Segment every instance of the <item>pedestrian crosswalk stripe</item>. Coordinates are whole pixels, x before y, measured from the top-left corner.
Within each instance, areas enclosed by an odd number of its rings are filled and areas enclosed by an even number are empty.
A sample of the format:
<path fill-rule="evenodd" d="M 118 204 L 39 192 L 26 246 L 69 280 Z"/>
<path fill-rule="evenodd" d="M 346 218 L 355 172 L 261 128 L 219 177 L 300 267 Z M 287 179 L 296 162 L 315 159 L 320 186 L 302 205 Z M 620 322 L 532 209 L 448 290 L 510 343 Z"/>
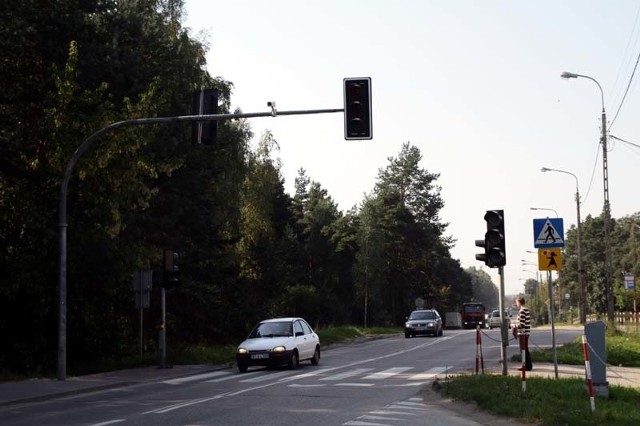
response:
<path fill-rule="evenodd" d="M 342 373 L 333 375 L 328 377 L 323 378 L 319 379 L 324 381 L 329 380 L 333 381 L 340 380 L 354 376 L 359 375 L 372 370 L 372 368 L 358 368 L 360 369 L 356 369 Z"/>
<path fill-rule="evenodd" d="M 434 367 L 422 373 L 416 374 L 408 378 L 410 380 L 428 380 L 433 378 L 439 374 L 445 372 L 447 369 L 447 367 Z"/>
<path fill-rule="evenodd" d="M 176 384 L 181 384 L 196 381 L 208 379 L 216 377 L 231 374 L 226 371 L 216 371 L 214 372 L 204 373 L 190 376 L 173 379 L 164 381 L 163 383 L 175 385 Z"/>
<path fill-rule="evenodd" d="M 386 370 L 368 375 L 363 378 L 365 380 L 379 380 L 388 378 L 401 373 L 408 370 L 412 369 L 414 367 L 395 367 Z"/>
<path fill-rule="evenodd" d="M 246 383 L 257 383 L 271 380 L 282 376 L 289 375 L 292 373 L 289 371 L 282 371 L 280 372 L 270 373 L 257 376 L 249 379 L 239 381 L 241 382 Z"/>

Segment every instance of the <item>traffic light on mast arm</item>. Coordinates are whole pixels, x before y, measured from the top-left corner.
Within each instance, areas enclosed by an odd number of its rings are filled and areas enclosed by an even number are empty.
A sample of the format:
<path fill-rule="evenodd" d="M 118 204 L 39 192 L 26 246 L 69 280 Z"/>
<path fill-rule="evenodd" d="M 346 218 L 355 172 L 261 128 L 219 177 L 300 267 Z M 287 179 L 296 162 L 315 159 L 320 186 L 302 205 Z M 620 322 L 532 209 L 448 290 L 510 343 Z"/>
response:
<path fill-rule="evenodd" d="M 344 134 L 345 140 L 368 140 L 372 139 L 372 114 L 371 91 L 371 77 L 365 77 L 363 78 L 344 78 L 344 125 L 345 129 Z"/>
<path fill-rule="evenodd" d="M 475 246 L 484 248 L 484 253 L 480 254 L 476 254 L 476 259 L 485 262 L 486 265 L 492 268 L 506 266 L 506 260 L 505 236 L 504 223 L 504 210 L 487 210 L 484 216 L 486 223 L 486 231 L 484 240 L 475 240 Z"/>
<path fill-rule="evenodd" d="M 162 288 L 169 289 L 177 287 L 180 283 L 180 270 L 178 265 L 179 257 L 178 253 L 171 250 L 164 250 L 163 255 L 163 273 Z"/>
<path fill-rule="evenodd" d="M 213 115 L 218 114 L 218 91 L 215 89 L 204 89 L 193 93 L 192 115 Z M 218 123 L 216 119 L 211 121 L 193 122 L 192 127 L 192 140 L 194 144 L 213 145 L 216 143 L 216 138 Z"/>

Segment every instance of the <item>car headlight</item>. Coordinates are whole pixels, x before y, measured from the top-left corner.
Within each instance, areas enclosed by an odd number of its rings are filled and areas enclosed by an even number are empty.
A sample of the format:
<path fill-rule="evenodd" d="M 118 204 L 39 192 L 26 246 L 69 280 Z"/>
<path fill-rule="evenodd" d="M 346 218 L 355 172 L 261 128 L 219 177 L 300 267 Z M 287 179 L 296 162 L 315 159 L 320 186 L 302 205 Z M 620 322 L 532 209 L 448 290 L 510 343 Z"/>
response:
<path fill-rule="evenodd" d="M 283 346 L 277 346 L 272 349 L 272 351 L 278 353 L 283 352 L 287 349 Z"/>
<path fill-rule="evenodd" d="M 248 352 L 248 350 L 244 348 L 238 348 L 237 353 L 240 354 L 247 354 Z"/>
<path fill-rule="evenodd" d="M 407 322 L 406 324 L 405 322 L 405 327 L 409 328 L 411 325 L 411 324 Z"/>
<path fill-rule="evenodd" d="M 429 327 L 434 327 L 435 324 L 432 322 L 428 322 L 427 325 Z"/>

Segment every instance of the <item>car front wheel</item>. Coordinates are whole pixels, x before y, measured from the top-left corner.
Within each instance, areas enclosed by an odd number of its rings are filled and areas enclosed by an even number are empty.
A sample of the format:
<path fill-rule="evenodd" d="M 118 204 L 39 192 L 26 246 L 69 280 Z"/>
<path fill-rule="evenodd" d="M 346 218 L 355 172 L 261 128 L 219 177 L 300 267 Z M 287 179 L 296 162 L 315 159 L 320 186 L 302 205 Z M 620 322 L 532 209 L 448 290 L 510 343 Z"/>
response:
<path fill-rule="evenodd" d="M 313 357 L 311 359 L 311 364 L 313 365 L 317 365 L 319 364 L 320 356 L 320 348 L 318 347 L 316 347 Z"/>
<path fill-rule="evenodd" d="M 293 370 L 297 368 L 299 363 L 298 354 L 295 350 L 292 354 L 288 364 L 289 369 Z"/>
<path fill-rule="evenodd" d="M 238 363 L 238 369 L 240 373 L 245 373 L 247 371 L 248 367 L 245 363 Z"/>

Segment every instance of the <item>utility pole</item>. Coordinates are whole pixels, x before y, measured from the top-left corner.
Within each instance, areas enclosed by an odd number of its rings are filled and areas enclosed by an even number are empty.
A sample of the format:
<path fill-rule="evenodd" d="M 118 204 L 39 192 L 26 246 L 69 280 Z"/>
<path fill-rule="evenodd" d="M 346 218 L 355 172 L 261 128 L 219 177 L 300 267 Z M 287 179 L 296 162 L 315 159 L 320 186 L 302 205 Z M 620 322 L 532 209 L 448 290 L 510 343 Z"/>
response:
<path fill-rule="evenodd" d="M 606 113 L 603 103 L 601 118 L 601 141 L 603 153 L 603 172 L 604 194 L 604 227 L 605 249 L 605 291 L 607 306 L 607 315 L 609 323 L 614 321 L 614 299 L 612 285 L 611 251 L 610 230 L 610 219 L 611 215 L 610 208 L 608 182 L 607 138 L 606 127 Z"/>

